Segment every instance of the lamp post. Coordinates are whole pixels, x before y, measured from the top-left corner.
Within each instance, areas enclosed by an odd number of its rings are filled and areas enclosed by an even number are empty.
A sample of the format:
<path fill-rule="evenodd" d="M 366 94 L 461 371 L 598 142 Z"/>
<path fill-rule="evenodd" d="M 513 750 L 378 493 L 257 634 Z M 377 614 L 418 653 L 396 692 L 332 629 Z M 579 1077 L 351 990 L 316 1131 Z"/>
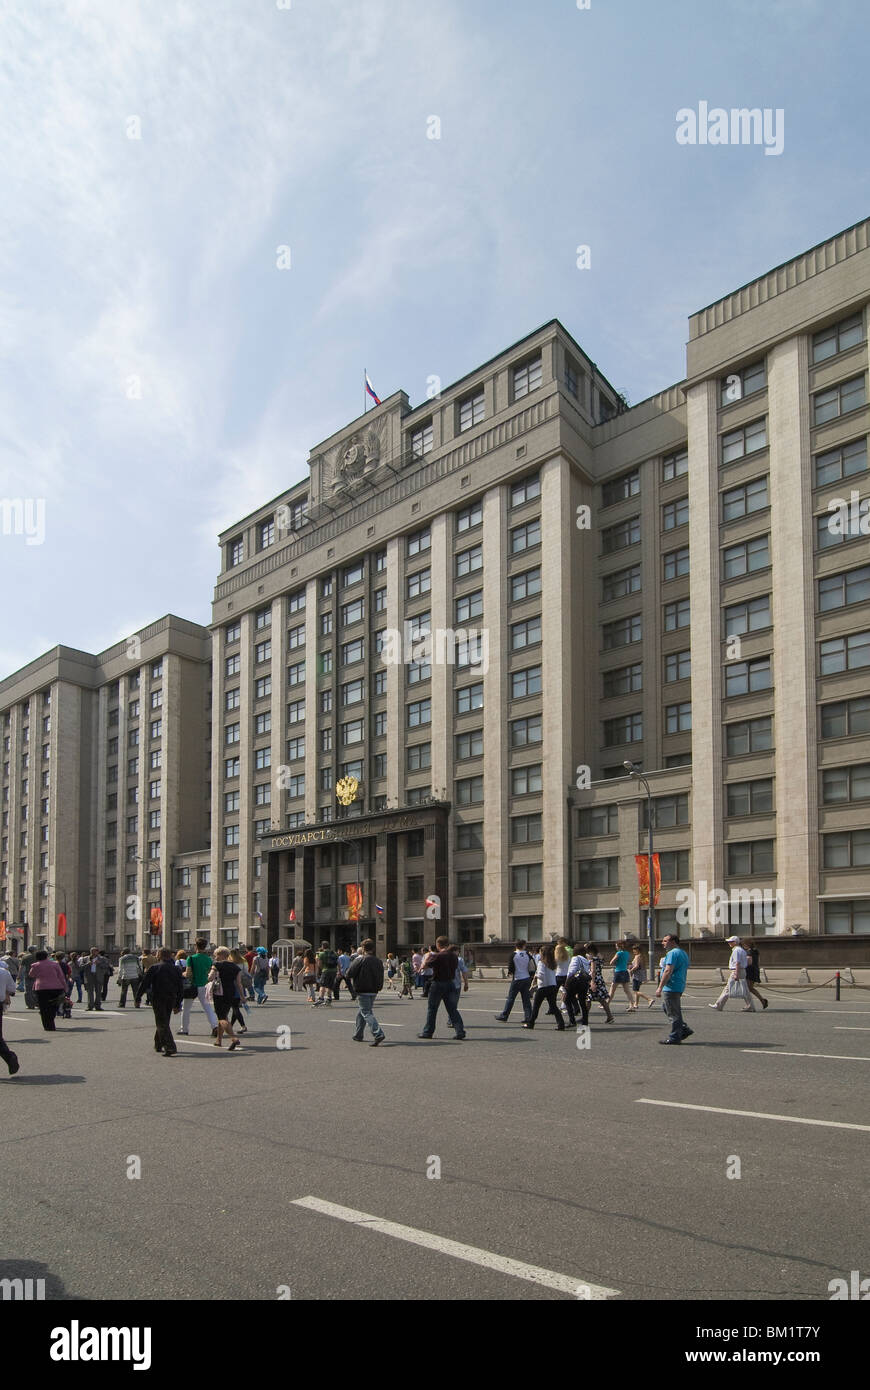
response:
<path fill-rule="evenodd" d="M 653 805 L 651 791 L 648 781 L 640 765 L 627 760 L 623 764 L 630 777 L 635 777 L 642 783 L 646 791 L 647 799 L 648 841 L 648 896 L 647 927 L 650 979 L 654 981 L 654 940 L 653 917 L 654 878 L 653 867 Z"/>

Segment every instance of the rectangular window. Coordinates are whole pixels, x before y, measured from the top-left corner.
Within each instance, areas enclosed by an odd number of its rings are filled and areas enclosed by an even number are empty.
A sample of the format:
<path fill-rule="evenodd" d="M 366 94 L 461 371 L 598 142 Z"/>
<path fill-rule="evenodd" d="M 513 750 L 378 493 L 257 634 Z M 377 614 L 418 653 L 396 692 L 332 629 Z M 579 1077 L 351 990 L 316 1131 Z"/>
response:
<path fill-rule="evenodd" d="M 463 432 L 482 422 L 484 418 L 484 393 L 482 389 L 466 397 L 459 402 L 458 413 L 458 431 Z"/>
<path fill-rule="evenodd" d="M 820 675 L 829 675 L 855 669 L 860 669 L 870 666 L 870 630 L 824 641 L 819 644 Z"/>
<path fill-rule="evenodd" d="M 287 676 L 288 686 L 292 687 L 305 682 L 306 663 L 303 661 L 289 666 Z"/>
<path fill-rule="evenodd" d="M 433 427 L 432 422 L 428 421 L 412 432 L 410 436 L 412 457 L 416 459 L 422 458 L 425 454 L 431 451 L 434 445 Z"/>
<path fill-rule="evenodd" d="M 820 711 L 821 735 L 823 739 L 870 733 L 870 697 L 857 697 L 855 698 L 822 706 Z"/>
<path fill-rule="evenodd" d="M 728 817 L 740 817 L 755 814 L 770 814 L 773 809 L 773 780 L 768 778 L 731 783 L 726 785 L 726 813 Z"/>
<path fill-rule="evenodd" d="M 725 697 L 747 694 L 770 689 L 772 685 L 771 668 L 771 658 L 768 656 L 749 661 L 725 663 Z"/>
<path fill-rule="evenodd" d="M 865 602 L 870 598 L 870 564 L 848 571 L 818 579 L 818 604 L 820 613 Z"/>
<path fill-rule="evenodd" d="M 364 579 L 365 575 L 364 561 L 360 559 L 345 567 L 342 573 L 342 584 L 344 588 L 360 582 Z"/>
<path fill-rule="evenodd" d="M 406 543 L 406 552 L 408 559 L 430 549 L 431 545 L 431 535 L 429 527 L 423 529 L 408 535 Z"/>
<path fill-rule="evenodd" d="M 526 477 L 511 486 L 511 507 L 514 508 L 523 505 L 532 500 L 540 498 L 541 490 L 539 474 L 535 473 Z"/>
<path fill-rule="evenodd" d="M 377 779 L 387 776 L 387 757 L 386 753 L 378 753 L 373 755 L 372 760 L 372 778 Z"/>
<path fill-rule="evenodd" d="M 613 804 L 582 808 L 578 813 L 578 837 L 604 836 L 618 833 L 618 805 Z"/>
<path fill-rule="evenodd" d="M 482 804 L 484 799 L 483 775 L 455 780 L 455 797 L 457 805 Z"/>
<path fill-rule="evenodd" d="M 640 541 L 640 516 L 634 516 L 602 530 L 601 534 L 602 546 L 602 554 L 609 554 L 628 547 Z"/>
<path fill-rule="evenodd" d="M 870 868 L 870 829 L 857 829 L 850 831 L 822 835 L 823 853 L 823 864 L 825 868 L 833 869 L 844 868 Z"/>
<path fill-rule="evenodd" d="M 538 843 L 543 841 L 542 818 L 541 812 L 511 818 L 511 843 L 515 844 Z"/>
<path fill-rule="evenodd" d="M 479 729 L 458 734 L 455 737 L 455 756 L 458 761 L 483 755 L 483 730 Z"/>
<path fill-rule="evenodd" d="M 542 694 L 542 668 L 540 664 L 511 673 L 511 699 L 518 699 L 525 698 Z"/>
<path fill-rule="evenodd" d="M 240 674 L 241 666 L 241 656 L 237 654 L 233 656 L 225 659 L 225 676 L 228 678 L 232 676 Z"/>
<path fill-rule="evenodd" d="M 456 714 L 459 715 L 482 709 L 484 692 L 483 682 L 479 682 L 472 685 L 457 689 L 455 693 L 456 709 Z"/>
<path fill-rule="evenodd" d="M 286 789 L 288 794 L 288 798 L 293 799 L 302 798 L 305 794 L 305 773 L 288 774 Z"/>
<path fill-rule="evenodd" d="M 228 847 L 236 846 L 240 844 L 240 828 L 238 824 L 224 826 L 225 846 Z"/>
<path fill-rule="evenodd" d="M 342 665 L 352 664 L 364 660 L 365 654 L 365 639 L 361 637 L 353 640 L 342 645 L 341 650 L 341 659 Z"/>
<path fill-rule="evenodd" d="M 374 593 L 374 611 L 376 614 L 386 612 L 387 606 L 387 590 L 385 587 L 376 590 Z"/>
<path fill-rule="evenodd" d="M 643 722 L 641 712 L 635 713 L 606 720 L 602 724 L 604 746 L 609 747 L 642 741 L 643 735 Z"/>
<path fill-rule="evenodd" d="M 232 778 L 240 776 L 240 759 L 236 757 L 225 759 L 225 778 Z"/>
<path fill-rule="evenodd" d="M 521 601 L 531 597 L 541 595 L 541 568 L 535 568 L 510 577 L 510 597 L 513 602 Z"/>
<path fill-rule="evenodd" d="M 235 567 L 242 563 L 244 558 L 244 544 L 242 539 L 238 539 L 229 543 L 228 552 L 229 567 Z"/>
<path fill-rule="evenodd" d="M 457 578 L 482 570 L 483 566 L 482 545 L 478 544 L 468 549 L 458 553 L 455 557 L 455 574 Z"/>
<path fill-rule="evenodd" d="M 478 500 L 455 514 L 455 532 L 460 534 L 481 525 L 483 521 L 483 505 L 482 500 Z"/>
<path fill-rule="evenodd" d="M 456 845 L 456 850 L 483 850 L 483 837 L 482 822 L 473 822 L 457 824 Z"/>
<path fill-rule="evenodd" d="M 870 904 L 865 900 L 850 900 L 838 902 L 824 902 L 824 930 L 826 934 L 833 935 L 857 934 L 862 935 L 870 935 Z"/>
<path fill-rule="evenodd" d="M 239 708 L 241 704 L 241 693 L 239 688 L 225 691 L 225 709 L 229 711 Z"/>
<path fill-rule="evenodd" d="M 769 535 L 763 535 L 724 548 L 722 554 L 723 579 L 736 578 L 769 567 L 770 563 L 769 544 Z"/>
<path fill-rule="evenodd" d="M 364 599 L 360 598 L 341 606 L 341 617 L 342 625 L 347 626 L 363 620 L 365 615 Z"/>
<path fill-rule="evenodd" d="M 271 786 L 267 783 L 255 785 L 255 805 L 267 805 L 271 803 Z M 262 750 L 268 753 L 270 750 Z M 267 762 L 264 766 L 269 766 Z"/>
<path fill-rule="evenodd" d="M 763 716 L 758 718 L 725 725 L 726 756 L 732 757 L 760 751 L 768 751 L 772 749 L 772 716 Z"/>
<path fill-rule="evenodd" d="M 662 530 L 671 530 L 688 523 L 689 519 L 689 511 L 688 496 L 662 505 Z"/>
<path fill-rule="evenodd" d="M 727 845 L 727 871 L 729 875 L 744 876 L 774 872 L 774 840 L 758 840 L 743 842 L 732 842 Z"/>
<path fill-rule="evenodd" d="M 689 849 L 660 852 L 660 865 L 662 882 L 689 882 Z"/>
<path fill-rule="evenodd" d="M 812 361 L 814 365 L 827 360 L 845 350 L 857 345 L 863 341 L 863 315 L 859 312 L 813 335 L 812 342 Z"/>
<path fill-rule="evenodd" d="M 511 892 L 516 893 L 540 893 L 543 888 L 543 867 L 541 863 L 511 866 Z"/>
<path fill-rule="evenodd" d="M 663 606 L 663 630 L 667 632 L 681 629 L 690 626 L 690 602 L 687 598 Z"/>
<path fill-rule="evenodd" d="M 758 420 L 732 430 L 721 437 L 721 461 L 723 465 L 731 463 L 767 447 L 766 418 Z"/>
<path fill-rule="evenodd" d="M 387 711 L 379 711 L 375 713 L 373 720 L 373 737 L 382 737 L 386 735 L 387 729 Z"/>
<path fill-rule="evenodd" d="M 419 744 L 411 745 L 406 748 L 406 766 L 408 772 L 427 770 L 431 767 L 431 744 L 427 742 Z"/>
<path fill-rule="evenodd" d="M 240 792 L 236 790 L 224 794 L 224 807 L 225 813 L 231 813 L 238 812 L 240 808 Z"/>
<path fill-rule="evenodd" d="M 483 870 L 476 869 L 456 872 L 456 897 L 481 897 L 483 893 Z"/>
<path fill-rule="evenodd" d="M 342 744 L 346 745 L 360 743 L 364 741 L 365 734 L 363 718 L 358 720 L 347 721 L 341 725 L 341 732 Z"/>
<path fill-rule="evenodd" d="M 768 496 L 768 480 L 767 475 L 724 491 L 721 495 L 722 519 L 723 523 L 731 521 L 764 509 L 769 505 Z"/>
<path fill-rule="evenodd" d="M 271 766 L 271 748 L 267 747 L 255 750 L 255 766 L 256 770 L 263 770 Z"/>
<path fill-rule="evenodd" d="M 540 387 L 542 380 L 542 359 L 540 355 L 513 369 L 513 396 L 514 400 L 520 399 Z"/>
<path fill-rule="evenodd" d="M 674 795 L 655 798 L 653 802 L 653 819 L 655 828 L 664 828 L 684 826 L 689 825 L 688 793 Z M 642 804 L 642 824 L 645 831 L 649 828 L 648 823 L 648 807 L 645 800 Z"/>
<path fill-rule="evenodd" d="M 271 696 L 271 676 L 258 678 L 255 682 L 255 699 L 260 700 Z"/>
<path fill-rule="evenodd" d="M 618 886 L 618 857 L 613 857 L 586 859 L 578 861 L 577 889 L 606 888 L 612 886 Z"/>
<path fill-rule="evenodd" d="M 226 726 L 225 731 L 225 741 L 227 745 L 240 742 L 240 723 L 235 723 Z"/>
<path fill-rule="evenodd" d="M 465 623 L 472 619 L 481 617 L 483 612 L 483 590 L 476 590 L 457 599 L 455 605 L 455 620 L 457 624 Z"/>
<path fill-rule="evenodd" d="M 720 406 L 726 406 L 765 388 L 766 384 L 766 368 L 764 358 L 721 379 L 720 384 Z"/>
<path fill-rule="evenodd" d="M 813 395 L 813 425 L 818 426 L 864 406 L 866 402 L 866 376 L 862 374 Z"/>
<path fill-rule="evenodd" d="M 258 632 L 271 626 L 272 616 L 271 606 L 255 612 L 255 627 Z"/>
<path fill-rule="evenodd" d="M 305 645 L 305 627 L 303 623 L 295 627 L 288 630 L 287 639 L 289 650 L 297 650 Z M 331 623 L 331 615 L 329 615 Z"/>
<path fill-rule="evenodd" d="M 421 700 L 409 703 L 406 707 L 406 726 L 410 728 L 431 724 L 431 698 Z"/>
<path fill-rule="evenodd" d="M 255 645 L 255 659 L 256 663 L 262 663 L 271 659 L 271 641 L 269 640 Z"/>
<path fill-rule="evenodd" d="M 539 744 L 543 742 L 542 715 L 535 715 L 511 721 L 510 726 L 510 744 L 512 748 L 519 748 L 534 744 Z"/>
<path fill-rule="evenodd" d="M 537 518 L 512 529 L 510 533 L 510 553 L 514 555 L 541 545 L 541 520 Z"/>
<path fill-rule="evenodd" d="M 640 476 L 638 470 L 633 470 L 606 482 L 602 486 L 602 506 L 606 507 L 640 494 Z"/>
<path fill-rule="evenodd" d="M 306 604 L 306 592 L 304 588 L 296 591 L 288 596 L 288 614 L 304 611 Z"/>
<path fill-rule="evenodd" d="M 640 614 L 635 614 L 602 625 L 602 649 L 606 651 L 619 648 L 642 640 L 642 618 Z"/>
<path fill-rule="evenodd" d="M 406 593 L 409 600 L 421 597 L 431 591 L 431 569 L 427 567 L 406 577 Z"/>
<path fill-rule="evenodd" d="M 522 795 L 541 792 L 542 788 L 542 764 L 530 764 L 523 767 L 511 769 L 512 795 Z"/>
<path fill-rule="evenodd" d="M 678 477 L 688 475 L 688 456 L 686 448 L 665 456 L 662 461 L 662 482 L 671 481 Z"/>
<path fill-rule="evenodd" d="M 665 734 L 675 734 L 690 731 L 692 727 L 691 702 L 682 702 L 682 703 L 666 706 L 665 713 Z"/>
<path fill-rule="evenodd" d="M 539 615 L 532 618 L 515 623 L 510 626 L 510 651 L 517 651 L 540 643 L 542 639 L 541 628 L 541 617 Z"/>
<path fill-rule="evenodd" d="M 765 595 L 760 597 L 728 606 L 724 610 L 724 637 L 744 634 L 769 628 L 771 624 L 770 595 Z"/>
<path fill-rule="evenodd" d="M 689 547 L 685 546 L 667 553 L 663 556 L 663 580 L 668 581 L 686 576 L 690 573 L 689 552 Z"/>
<path fill-rule="evenodd" d="M 815 487 L 827 486 L 867 471 L 867 436 L 817 455 L 815 459 Z"/>
<path fill-rule="evenodd" d="M 691 678 L 691 654 L 689 649 L 678 652 L 670 653 L 665 657 L 664 668 L 664 678 L 666 684 L 676 681 Z"/>
<path fill-rule="evenodd" d="M 641 567 L 639 563 L 632 566 L 616 571 L 602 577 L 602 601 L 606 602 L 626 596 L 641 591 Z"/>
<path fill-rule="evenodd" d="M 342 705 L 346 706 L 362 702 L 365 697 L 365 681 L 361 678 L 356 679 L 345 683 L 341 686 L 341 699 Z"/>

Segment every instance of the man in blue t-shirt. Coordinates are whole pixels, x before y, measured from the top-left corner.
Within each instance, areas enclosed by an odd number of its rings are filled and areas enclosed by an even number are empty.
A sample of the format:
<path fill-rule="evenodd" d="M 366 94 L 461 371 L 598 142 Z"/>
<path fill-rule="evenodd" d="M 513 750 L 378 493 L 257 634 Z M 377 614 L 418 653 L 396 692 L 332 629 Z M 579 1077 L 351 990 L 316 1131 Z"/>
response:
<path fill-rule="evenodd" d="M 681 949 L 678 937 L 672 934 L 664 937 L 662 943 L 666 953 L 662 960 L 660 970 L 660 983 L 655 995 L 662 998 L 664 1011 L 671 1024 L 671 1034 L 665 1039 L 659 1040 L 661 1044 L 679 1044 L 694 1032 L 684 1024 L 681 1009 L 681 998 L 685 988 L 689 959 L 685 951 Z"/>

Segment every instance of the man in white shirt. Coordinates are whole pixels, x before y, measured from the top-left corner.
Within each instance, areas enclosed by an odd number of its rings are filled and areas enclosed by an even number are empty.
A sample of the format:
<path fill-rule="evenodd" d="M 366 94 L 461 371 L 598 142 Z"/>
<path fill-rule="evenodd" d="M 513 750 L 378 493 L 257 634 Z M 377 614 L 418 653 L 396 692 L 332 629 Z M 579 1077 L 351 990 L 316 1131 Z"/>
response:
<path fill-rule="evenodd" d="M 508 969 L 511 979 L 508 995 L 502 1012 L 494 1017 L 499 1021 L 507 1021 L 517 995 L 521 995 L 524 1014 L 524 1022 L 528 1023 L 531 1019 L 531 1008 L 530 995 L 531 981 L 535 973 L 536 961 L 529 951 L 525 939 L 516 942 L 516 948 L 508 965 Z"/>
<path fill-rule="evenodd" d="M 743 1001 L 744 1010 L 756 1011 L 752 1003 L 746 980 L 746 969 L 748 962 L 748 956 L 741 944 L 741 939 L 737 936 L 731 936 L 725 940 L 732 948 L 729 964 L 729 977 L 719 998 L 708 1006 L 722 1011 L 726 1002 L 730 999 L 739 999 Z"/>

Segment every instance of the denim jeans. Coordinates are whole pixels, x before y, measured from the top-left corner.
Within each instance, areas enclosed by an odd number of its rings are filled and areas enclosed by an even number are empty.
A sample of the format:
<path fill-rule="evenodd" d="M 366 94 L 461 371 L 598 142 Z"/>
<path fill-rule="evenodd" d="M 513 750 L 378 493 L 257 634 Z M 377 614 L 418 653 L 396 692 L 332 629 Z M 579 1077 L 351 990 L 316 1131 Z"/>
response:
<path fill-rule="evenodd" d="M 521 995 L 524 1015 L 524 1021 L 528 1022 L 531 1017 L 530 990 L 531 981 L 528 977 L 524 979 L 513 978 L 510 983 L 508 995 L 501 1013 L 505 1019 L 509 1016 L 517 995 Z"/>
<path fill-rule="evenodd" d="M 265 990 L 268 981 L 268 973 L 259 973 L 253 977 L 253 983 L 257 1001 L 259 1003 L 263 1003 L 266 997 Z"/>
<path fill-rule="evenodd" d="M 362 1038 L 365 1031 L 366 1022 L 368 1023 L 374 1037 L 382 1036 L 383 1032 L 373 1012 L 373 1005 L 375 997 L 375 993 L 358 993 L 356 997 L 358 1004 L 358 1012 L 356 1019 L 354 1036 L 358 1041 Z"/>
<path fill-rule="evenodd" d="M 681 993 L 670 991 L 663 991 L 662 996 L 663 1009 L 671 1024 L 671 1031 L 669 1038 L 675 1041 L 682 1041 L 685 1024 L 682 1017 L 681 1006 Z"/>
<path fill-rule="evenodd" d="M 435 1031 L 436 1017 L 440 1003 L 443 1001 L 450 1020 L 454 1028 L 456 1037 L 463 1037 L 465 1033 L 464 1023 L 457 1007 L 460 991 L 453 982 L 440 982 L 432 979 L 429 991 L 426 1022 L 422 1031 L 428 1036 L 433 1036 Z"/>

